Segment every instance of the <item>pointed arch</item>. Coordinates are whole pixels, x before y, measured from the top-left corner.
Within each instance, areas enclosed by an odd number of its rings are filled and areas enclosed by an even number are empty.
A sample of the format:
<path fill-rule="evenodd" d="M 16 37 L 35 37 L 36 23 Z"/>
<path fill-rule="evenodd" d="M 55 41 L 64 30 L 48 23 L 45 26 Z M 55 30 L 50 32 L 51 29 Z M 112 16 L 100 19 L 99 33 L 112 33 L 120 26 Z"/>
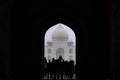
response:
<path fill-rule="evenodd" d="M 57 23 L 59 24 L 54 25 L 47 30 L 44 37 L 44 57 L 48 58 L 46 57 L 51 56 L 51 60 L 53 58 L 57 59 L 59 54 L 57 54 L 58 50 L 61 49 L 62 49 L 63 54 L 61 55 L 65 58 L 64 59 L 69 61 L 69 59 L 70 61 L 69 56 L 73 56 L 73 59 L 76 63 L 76 39 L 75 32 L 69 27 L 62 23 Z M 72 47 L 72 50 L 73 54 L 71 54 L 69 50 L 71 49 Z M 51 51 L 51 54 L 47 52 Z M 68 39 L 66 38 L 67 36 L 68 38 Z M 59 27 L 61 26 L 62 28 Z M 59 41 L 60 40 L 62 41 Z M 48 62 L 48 59 L 47 60 Z"/>

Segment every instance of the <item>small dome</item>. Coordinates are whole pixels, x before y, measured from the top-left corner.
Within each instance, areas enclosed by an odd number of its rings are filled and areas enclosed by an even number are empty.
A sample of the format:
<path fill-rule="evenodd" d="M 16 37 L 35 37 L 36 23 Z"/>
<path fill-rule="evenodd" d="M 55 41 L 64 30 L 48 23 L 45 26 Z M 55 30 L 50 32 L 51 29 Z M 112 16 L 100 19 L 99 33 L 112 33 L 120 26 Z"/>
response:
<path fill-rule="evenodd" d="M 66 30 L 60 25 L 53 31 L 52 36 L 52 40 L 55 41 L 68 41 L 68 34 Z"/>

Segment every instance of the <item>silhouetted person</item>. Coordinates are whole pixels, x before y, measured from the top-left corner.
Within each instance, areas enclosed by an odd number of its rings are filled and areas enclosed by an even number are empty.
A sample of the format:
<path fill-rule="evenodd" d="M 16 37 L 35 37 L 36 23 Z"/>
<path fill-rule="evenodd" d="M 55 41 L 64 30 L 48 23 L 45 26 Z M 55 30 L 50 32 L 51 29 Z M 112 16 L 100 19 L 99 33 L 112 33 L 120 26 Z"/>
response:
<path fill-rule="evenodd" d="M 60 55 L 58 59 L 59 62 L 63 62 L 64 60 L 61 55 Z"/>
<path fill-rule="evenodd" d="M 56 69 L 55 60 L 56 59 L 52 58 L 51 67 L 51 78 L 54 79 L 55 79 L 56 75 L 56 73 L 54 72 L 56 71 L 55 67 Z"/>
<path fill-rule="evenodd" d="M 74 79 L 73 78 L 74 73 L 75 75 L 75 70 L 74 61 L 72 60 L 68 62 L 69 61 L 63 61 L 65 60 L 61 57 L 63 56 L 59 56 L 59 58 L 57 59 L 52 58 L 52 61 L 50 61 L 49 59 L 48 64 L 45 58 L 45 63 L 47 63 L 47 79 L 50 80 L 48 79 L 55 80 L 62 80 L 66 78 L 70 80 Z"/>
<path fill-rule="evenodd" d="M 63 64 L 64 60 L 61 55 L 60 57 L 59 55 L 58 62 L 58 68 L 57 66 L 58 72 L 58 79 L 62 78 L 60 79 L 63 80 L 63 71 L 64 73 L 63 68 Z"/>
<path fill-rule="evenodd" d="M 54 66 L 55 65 L 54 67 L 55 71 L 55 75 L 56 79 L 58 79 L 59 71 L 59 63 L 57 59 L 56 58 L 55 62 Z"/>
<path fill-rule="evenodd" d="M 48 69 L 46 57 L 44 59 L 44 68 L 43 66 L 44 73 L 43 71 L 44 78 L 47 74 L 47 69 Z"/>
<path fill-rule="evenodd" d="M 48 68 L 48 77 L 46 78 L 50 79 L 51 75 L 50 76 L 51 72 L 51 63 L 49 59 L 47 64 Z"/>
<path fill-rule="evenodd" d="M 68 66 L 69 62 L 67 61 L 66 61 L 64 63 L 64 68 L 65 78 L 69 77 L 68 76 L 68 73 L 69 71 L 68 72 L 69 68 L 68 69 L 69 65 Z"/>
<path fill-rule="evenodd" d="M 74 61 L 72 60 L 68 63 L 70 63 L 69 66 L 70 64 L 69 68 L 70 66 L 69 70 L 70 68 L 69 75 L 71 80 L 74 74 Z"/>

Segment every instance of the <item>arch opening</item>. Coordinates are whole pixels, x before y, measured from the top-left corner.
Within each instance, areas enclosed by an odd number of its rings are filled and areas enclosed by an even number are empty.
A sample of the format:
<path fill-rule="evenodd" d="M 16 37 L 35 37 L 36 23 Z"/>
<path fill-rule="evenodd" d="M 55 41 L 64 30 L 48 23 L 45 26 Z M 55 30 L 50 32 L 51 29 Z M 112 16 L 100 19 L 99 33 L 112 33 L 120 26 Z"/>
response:
<path fill-rule="evenodd" d="M 55 78 L 54 76 L 57 75 L 57 77 L 56 78 L 59 78 L 60 75 L 60 78 L 64 78 L 65 80 L 65 75 L 67 79 L 68 78 L 70 77 L 66 76 L 67 75 L 62 73 L 65 73 L 65 64 L 68 68 L 69 66 L 66 64 L 71 64 L 69 65 L 74 67 L 71 68 L 71 66 L 69 71 L 73 72 L 72 75 L 73 73 L 72 78 L 74 74 L 75 76 L 75 71 L 74 71 L 76 64 L 76 39 L 74 31 L 69 27 L 61 23 L 59 23 L 51 27 L 46 31 L 44 39 L 44 60 L 45 58 L 44 63 L 44 69 L 48 68 L 47 71 L 44 70 L 45 73 L 43 78 L 49 79 L 51 78 Z M 56 73 L 55 74 L 53 69 L 56 69 L 54 68 L 59 68 L 55 71 L 62 72 L 59 74 Z M 49 71 L 50 66 L 49 65 L 49 64 L 53 65 L 51 66 L 51 70 Z M 58 64 L 59 66 L 56 65 L 55 61 L 57 62 L 58 60 Z M 63 66 L 62 64 L 64 64 L 64 68 Z M 52 76 L 52 73 L 54 73 L 54 74 Z M 59 71 L 60 70 L 62 71 Z"/>

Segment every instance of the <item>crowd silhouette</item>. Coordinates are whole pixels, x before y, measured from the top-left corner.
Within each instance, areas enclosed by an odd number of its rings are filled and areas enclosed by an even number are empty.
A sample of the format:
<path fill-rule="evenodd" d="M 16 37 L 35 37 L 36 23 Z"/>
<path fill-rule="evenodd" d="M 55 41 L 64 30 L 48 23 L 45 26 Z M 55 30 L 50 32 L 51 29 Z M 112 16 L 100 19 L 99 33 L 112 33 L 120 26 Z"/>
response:
<path fill-rule="evenodd" d="M 45 57 L 44 60 L 44 69 L 43 78 L 45 79 L 46 78 L 48 80 L 68 80 L 66 79 L 71 80 L 75 79 L 75 70 L 76 72 L 74 62 L 73 60 L 67 61 L 66 61 L 61 57 L 63 56 L 59 56 L 59 58 L 57 59 L 52 58 L 52 60 L 48 60 L 48 63 Z"/>

